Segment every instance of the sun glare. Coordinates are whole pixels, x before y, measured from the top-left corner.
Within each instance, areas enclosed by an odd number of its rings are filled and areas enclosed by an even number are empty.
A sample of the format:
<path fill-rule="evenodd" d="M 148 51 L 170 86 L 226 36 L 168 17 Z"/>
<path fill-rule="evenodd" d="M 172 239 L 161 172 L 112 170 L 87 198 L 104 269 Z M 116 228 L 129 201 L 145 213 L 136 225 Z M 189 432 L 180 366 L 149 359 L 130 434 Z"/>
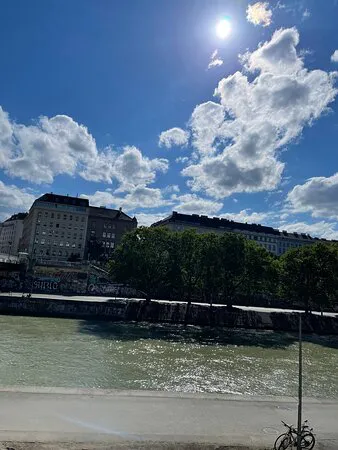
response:
<path fill-rule="evenodd" d="M 221 39 L 225 39 L 226 38 L 230 35 L 231 31 L 231 22 L 227 19 L 223 19 L 219 21 L 216 26 L 216 32 L 217 36 Z"/>

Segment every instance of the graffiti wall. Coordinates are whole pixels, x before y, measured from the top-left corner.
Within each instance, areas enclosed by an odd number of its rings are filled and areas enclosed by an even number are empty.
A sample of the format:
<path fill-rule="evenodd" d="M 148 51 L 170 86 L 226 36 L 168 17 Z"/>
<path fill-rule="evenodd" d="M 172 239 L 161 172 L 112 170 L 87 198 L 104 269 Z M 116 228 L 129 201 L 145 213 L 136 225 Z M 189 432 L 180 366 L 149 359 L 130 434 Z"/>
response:
<path fill-rule="evenodd" d="M 13 291 L 38 292 L 46 293 L 78 295 L 85 294 L 92 295 L 132 297 L 137 295 L 136 290 L 117 284 L 113 283 L 108 279 L 104 277 L 89 273 L 84 270 L 72 270 L 41 266 L 34 268 L 34 275 L 26 275 L 19 272 L 11 271 L 0 271 L 0 290 L 4 292 Z"/>

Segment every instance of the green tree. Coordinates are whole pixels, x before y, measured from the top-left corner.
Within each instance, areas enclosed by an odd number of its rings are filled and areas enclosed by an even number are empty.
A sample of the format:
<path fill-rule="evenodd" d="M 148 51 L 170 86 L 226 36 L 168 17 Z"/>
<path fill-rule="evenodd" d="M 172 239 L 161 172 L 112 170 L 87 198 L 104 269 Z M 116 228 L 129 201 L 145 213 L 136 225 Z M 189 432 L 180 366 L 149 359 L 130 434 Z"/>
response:
<path fill-rule="evenodd" d="M 117 247 L 109 264 L 110 273 L 114 280 L 127 284 L 145 293 L 147 302 L 150 302 L 151 298 L 158 293 L 160 289 L 166 287 L 168 283 L 169 249 L 168 245 L 170 236 L 170 232 L 164 228 L 151 228 L 141 227 L 123 236 L 121 244 Z"/>
<path fill-rule="evenodd" d="M 338 253 L 336 245 L 329 245 L 322 243 L 306 246 L 292 250 L 281 256 L 281 290 L 284 298 L 289 299 L 302 304 L 307 313 L 314 306 L 322 308 L 332 305 L 336 301 L 338 289 L 337 285 L 338 281 Z"/>
<path fill-rule="evenodd" d="M 278 284 L 278 267 L 275 262 L 277 260 L 262 247 L 254 242 L 246 240 L 244 244 L 245 248 L 244 253 L 244 268 L 242 276 L 241 288 L 246 295 L 249 296 L 269 294 L 276 292 L 276 287 Z"/>
<path fill-rule="evenodd" d="M 240 290 L 241 284 L 243 280 L 245 259 L 245 239 L 240 235 L 225 233 L 220 235 L 219 242 L 220 243 L 219 252 L 220 289 L 224 299 L 224 301 L 227 305 L 230 310 L 236 297 L 236 296 Z"/>
<path fill-rule="evenodd" d="M 176 234 L 177 239 L 178 241 L 179 257 L 178 263 L 180 268 L 180 279 L 182 284 L 183 296 L 190 306 L 193 296 L 197 291 L 199 276 L 199 249 L 200 237 L 195 230 L 184 230 L 184 231 Z"/>
<path fill-rule="evenodd" d="M 221 290 L 221 261 L 220 240 L 220 236 L 213 233 L 205 234 L 200 235 L 199 250 L 197 262 L 199 273 L 199 284 L 202 296 L 212 307 L 214 302 L 218 300 L 218 297 Z"/>

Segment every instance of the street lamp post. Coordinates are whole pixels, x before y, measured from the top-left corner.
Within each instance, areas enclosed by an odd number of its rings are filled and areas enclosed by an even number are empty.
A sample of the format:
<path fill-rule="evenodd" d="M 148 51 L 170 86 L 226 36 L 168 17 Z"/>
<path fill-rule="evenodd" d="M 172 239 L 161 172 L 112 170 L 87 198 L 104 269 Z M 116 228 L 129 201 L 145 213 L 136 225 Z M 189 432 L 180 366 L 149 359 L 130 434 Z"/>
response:
<path fill-rule="evenodd" d="M 297 436 L 297 450 L 301 450 L 301 437 L 302 415 L 302 315 L 303 314 L 299 313 L 299 362 L 298 385 L 298 413 Z"/>

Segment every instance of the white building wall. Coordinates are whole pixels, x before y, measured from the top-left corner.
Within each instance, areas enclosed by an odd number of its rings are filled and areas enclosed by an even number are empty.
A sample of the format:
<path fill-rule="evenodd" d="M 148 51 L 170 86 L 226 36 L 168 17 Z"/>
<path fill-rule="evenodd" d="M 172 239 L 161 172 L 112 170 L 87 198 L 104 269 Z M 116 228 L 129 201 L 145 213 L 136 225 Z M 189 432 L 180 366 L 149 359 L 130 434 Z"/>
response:
<path fill-rule="evenodd" d="M 22 235 L 23 227 L 23 220 L 9 220 L 11 221 L 6 221 L 1 224 L 0 241 L 0 253 L 5 254 L 9 256 L 17 256 L 18 254 L 19 241 Z"/>
<path fill-rule="evenodd" d="M 30 213 L 34 213 L 31 229 L 31 247 L 29 250 L 30 255 L 36 259 L 53 260 L 68 260 L 72 253 L 79 255 L 80 259 L 83 259 L 84 255 L 88 215 L 88 208 L 76 206 L 44 202 L 37 202 Z"/>

